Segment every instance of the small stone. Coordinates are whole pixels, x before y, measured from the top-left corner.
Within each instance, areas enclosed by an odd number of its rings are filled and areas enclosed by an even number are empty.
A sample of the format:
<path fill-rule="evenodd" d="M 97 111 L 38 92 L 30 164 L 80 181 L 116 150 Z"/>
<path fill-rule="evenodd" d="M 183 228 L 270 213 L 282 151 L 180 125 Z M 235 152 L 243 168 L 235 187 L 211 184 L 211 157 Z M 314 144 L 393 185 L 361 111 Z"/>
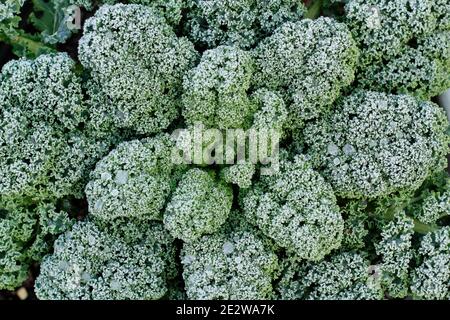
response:
<path fill-rule="evenodd" d="M 336 166 L 338 166 L 341 162 L 342 161 L 338 158 L 336 158 L 333 160 L 333 164 Z"/>
<path fill-rule="evenodd" d="M 27 299 L 29 295 L 27 289 L 23 287 L 22 287 L 18 289 L 16 293 L 17 297 L 21 300 L 25 300 Z"/>
<path fill-rule="evenodd" d="M 111 192 L 111 194 L 113 197 L 117 197 L 119 195 L 119 191 L 117 189 L 113 189 Z"/>

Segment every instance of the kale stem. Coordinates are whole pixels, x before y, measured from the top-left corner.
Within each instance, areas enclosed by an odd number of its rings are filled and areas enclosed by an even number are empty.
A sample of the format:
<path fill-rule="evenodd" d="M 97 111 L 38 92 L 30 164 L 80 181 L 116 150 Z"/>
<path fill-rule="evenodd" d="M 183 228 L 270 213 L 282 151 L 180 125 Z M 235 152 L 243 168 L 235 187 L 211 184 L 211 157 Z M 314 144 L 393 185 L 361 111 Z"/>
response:
<path fill-rule="evenodd" d="M 320 14 L 322 8 L 323 0 L 315 0 L 309 7 L 306 13 L 305 14 L 304 18 L 309 19 L 316 19 Z"/>
<path fill-rule="evenodd" d="M 19 45 L 23 47 L 33 55 L 37 57 L 40 53 L 44 53 L 54 52 L 55 50 L 47 46 L 40 42 L 33 39 L 27 34 L 20 34 L 18 33 L 11 36 L 8 36 L 3 33 L 0 33 L 0 41 L 1 41 L 13 46 L 15 45 Z"/>
<path fill-rule="evenodd" d="M 438 228 L 421 222 L 415 219 L 414 220 L 414 231 L 417 233 L 421 234 L 425 234 L 431 232 L 436 231 Z"/>
<path fill-rule="evenodd" d="M 421 222 L 416 219 L 413 219 L 414 223 L 414 232 L 421 234 L 424 234 L 435 231 L 439 228 Z M 396 205 L 392 206 L 387 210 L 386 211 L 383 218 L 389 221 L 393 220 L 396 214 L 397 213 L 405 209 L 406 205 L 406 203 L 404 206 L 400 206 Z"/>

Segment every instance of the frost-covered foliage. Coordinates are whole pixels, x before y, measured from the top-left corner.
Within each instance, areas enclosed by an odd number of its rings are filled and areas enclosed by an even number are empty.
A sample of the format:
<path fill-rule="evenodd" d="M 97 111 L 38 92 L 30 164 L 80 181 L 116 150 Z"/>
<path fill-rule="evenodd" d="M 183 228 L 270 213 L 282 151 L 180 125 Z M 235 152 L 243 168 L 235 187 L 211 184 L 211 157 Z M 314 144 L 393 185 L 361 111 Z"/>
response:
<path fill-rule="evenodd" d="M 440 219 L 450 215 L 450 180 L 443 190 L 430 192 L 424 199 L 423 202 L 417 211 L 413 211 L 414 216 L 420 221 L 424 223 L 434 225 Z"/>
<path fill-rule="evenodd" d="M 368 261 L 361 254 L 348 252 L 344 252 L 339 254 L 334 255 L 327 259 L 316 263 L 310 262 L 305 262 L 301 263 L 293 261 L 284 261 L 282 276 L 278 285 L 278 289 L 281 299 L 332 300 L 366 300 L 381 299 L 383 295 L 380 284 L 378 273 L 373 273 Z"/>
<path fill-rule="evenodd" d="M 7 199 L 35 199 L 54 198 L 72 195 L 80 197 L 88 173 L 98 159 L 106 152 L 110 142 L 108 137 L 101 141 L 92 138 L 92 132 L 81 129 L 89 120 L 88 115 L 89 109 L 83 99 L 81 77 L 77 75 L 74 61 L 65 53 L 53 55 L 42 55 L 34 60 L 21 59 L 11 61 L 4 66 L 0 75 L 0 171 L 0 197 Z"/>
<path fill-rule="evenodd" d="M 411 290 L 414 296 L 423 299 L 450 299 L 450 227 L 445 227 L 433 233 L 429 233 L 422 239 L 418 253 L 419 266 L 413 272 L 411 283 Z"/>
<path fill-rule="evenodd" d="M 49 253 L 56 236 L 70 228 L 72 223 L 66 212 L 59 210 L 51 203 L 42 203 L 37 206 L 18 206 L 12 203 L 4 203 L 0 205 L 0 290 L 4 289 L 13 290 L 21 285 L 28 277 L 28 272 L 32 263 L 40 261 L 45 254 Z"/>
<path fill-rule="evenodd" d="M 269 35 L 279 26 L 287 21 L 297 21 L 301 19 L 304 13 L 305 9 L 301 1 L 291 0 L 272 0 L 268 1 L 250 0 L 187 0 L 187 21 L 184 26 L 185 32 L 194 43 L 201 47 L 215 47 L 219 45 L 235 45 L 244 49 L 247 49 L 253 46 L 263 38 Z"/>
<path fill-rule="evenodd" d="M 254 51 L 257 69 L 254 81 L 256 86 L 282 91 L 285 96 L 293 121 L 292 125 L 297 126 L 304 121 L 318 116 L 329 107 L 339 95 L 342 89 L 350 85 L 354 78 L 354 73 L 359 51 L 346 26 L 329 18 L 320 18 L 316 20 L 307 19 L 297 22 L 287 22 L 277 29 L 272 36 L 265 39 L 258 45 Z"/>
<path fill-rule="evenodd" d="M 252 101 L 256 106 L 256 112 L 254 113 L 251 128 L 255 130 L 273 130 L 279 134 L 282 137 L 287 126 L 289 117 L 285 103 L 281 95 L 276 92 L 273 92 L 266 89 L 260 89 L 252 94 Z"/>
<path fill-rule="evenodd" d="M 162 211 L 169 196 L 175 184 L 174 168 L 171 161 L 171 153 L 173 145 L 169 136 L 163 134 L 156 137 L 122 143 L 107 156 L 100 161 L 91 175 L 91 181 L 87 184 L 86 191 L 90 214 L 97 219 L 108 221 L 121 217 L 145 220 L 162 220 Z"/>
<path fill-rule="evenodd" d="M 358 83 L 363 87 L 381 91 L 403 93 L 409 93 L 424 99 L 429 99 L 440 94 L 445 91 L 450 87 L 450 31 L 447 31 L 433 34 L 425 38 L 418 39 L 416 47 L 409 47 L 405 49 L 397 56 L 385 64 L 379 63 L 373 63 L 360 72 Z"/>
<path fill-rule="evenodd" d="M 224 181 L 237 185 L 241 188 L 245 189 L 250 187 L 252 183 L 252 179 L 256 171 L 256 168 L 254 164 L 250 162 L 244 162 L 240 163 L 224 168 L 221 172 L 223 176 Z"/>
<path fill-rule="evenodd" d="M 301 258 L 314 261 L 320 260 L 334 249 L 338 248 L 341 243 L 344 222 L 338 208 L 332 188 L 318 173 L 314 171 L 303 157 L 297 157 L 292 161 L 282 160 L 280 164 L 280 170 L 273 175 L 261 176 L 260 181 L 256 182 L 248 192 L 244 192 L 242 202 L 244 213 L 249 222 L 257 226 L 267 236 L 273 239 L 277 245 L 286 249 L 295 255 Z"/>
<path fill-rule="evenodd" d="M 308 147 L 308 153 L 316 168 L 320 168 L 324 176 L 332 185 L 336 193 L 340 196 L 348 198 L 376 197 L 407 189 L 417 189 L 429 175 L 446 167 L 449 138 L 446 132 L 448 123 L 443 110 L 430 101 L 422 101 L 406 95 L 395 95 L 366 91 L 358 91 L 344 98 L 336 105 L 334 111 L 316 122 L 309 124 L 305 130 L 299 134 L 299 140 L 303 139 Z"/>
<path fill-rule="evenodd" d="M 366 211 L 368 203 L 364 200 L 354 200 L 348 202 L 339 209 L 344 219 L 344 227 L 342 243 L 341 248 L 348 251 L 352 250 L 363 249 L 366 244 L 366 239 L 368 238 L 369 234 L 368 226 L 367 226 L 369 218 Z"/>
<path fill-rule="evenodd" d="M 215 128 L 240 128 L 245 127 L 252 115 L 254 110 L 254 105 L 250 100 L 248 94 L 250 84 L 254 69 L 253 61 L 249 53 L 235 47 L 225 46 L 221 46 L 214 49 L 204 52 L 200 62 L 195 68 L 188 72 L 183 84 L 184 91 L 183 102 L 183 115 L 189 125 L 198 122 L 202 122 L 205 126 Z"/>
<path fill-rule="evenodd" d="M 183 276 L 185 282 L 188 299 L 234 299 L 267 299 L 273 297 L 272 281 L 278 267 L 278 258 L 256 235 L 249 231 L 233 231 L 231 232 L 219 232 L 213 235 L 206 235 L 191 243 L 184 244 L 182 252 Z"/>
<path fill-rule="evenodd" d="M 17 15 L 19 12 L 25 1 L 26 0 L 5 0 L 4 2 L 0 4 L 0 22 L 2 27 L 1 28 L 2 31 L 6 31 L 12 22 L 16 19 Z"/>
<path fill-rule="evenodd" d="M 190 170 L 183 175 L 168 204 L 164 213 L 164 225 L 173 237 L 181 239 L 186 242 L 191 242 L 197 239 L 203 235 L 216 232 L 226 220 L 230 212 L 233 199 L 232 189 L 221 181 L 217 181 L 211 173 L 200 169 L 195 168 Z"/>
<path fill-rule="evenodd" d="M 302 300 L 341 299 L 450 299 L 450 178 L 449 174 L 450 126 L 441 107 L 431 101 L 442 101 L 436 96 L 450 87 L 450 0 L 2 0 L 0 4 L 0 225 L 0 297 L 34 291 L 39 299 L 125 300 L 130 299 L 298 299 Z"/>
<path fill-rule="evenodd" d="M 445 0 L 427 0 L 415 1 L 393 0 L 350 0 L 345 7 L 345 20 L 361 49 L 361 73 L 358 78 L 363 86 L 375 90 L 385 90 L 389 92 L 404 93 L 408 92 L 423 98 L 427 98 L 440 94 L 450 86 L 450 49 L 449 45 L 450 33 L 450 4 Z"/>
<path fill-rule="evenodd" d="M 351 30 L 356 40 L 360 45 L 362 49 L 362 53 L 360 61 L 363 65 L 384 59 L 389 59 L 397 55 L 413 39 L 417 39 L 425 35 L 432 33 L 437 29 L 444 30 L 448 30 L 450 27 L 449 5 L 447 1 L 441 0 L 436 1 L 432 0 L 410 1 L 406 2 L 402 0 L 350 0 L 345 7 L 346 15 L 346 22 Z"/>
<path fill-rule="evenodd" d="M 173 137 L 176 147 L 181 152 L 177 154 L 178 162 L 182 159 L 190 163 L 209 165 L 216 164 L 234 165 L 230 168 L 225 167 L 223 172 L 227 182 L 233 183 L 244 186 L 249 184 L 251 179 L 255 172 L 255 165 L 258 160 L 265 157 L 267 161 L 260 162 L 266 166 L 270 160 L 266 158 L 275 153 L 281 139 L 286 137 L 286 129 L 288 121 L 288 112 L 281 94 L 265 89 L 259 89 L 244 99 L 248 105 L 246 114 L 241 110 L 233 110 L 233 108 L 226 108 L 227 104 L 219 104 L 213 99 L 213 103 L 218 109 L 225 108 L 220 117 L 213 114 L 214 110 L 210 109 L 207 111 L 202 101 L 207 95 L 197 95 L 200 100 L 196 101 L 198 108 L 195 113 L 185 112 L 185 119 L 188 124 L 187 129 L 175 131 Z M 229 170 L 236 172 L 238 176 L 232 177 Z M 237 108 L 242 109 L 243 105 Z"/>
<path fill-rule="evenodd" d="M 182 11 L 186 6 L 186 0 L 96 0 L 56 0 L 59 1 L 67 1 L 71 4 L 77 5 L 85 8 L 90 11 L 94 9 L 95 4 L 106 4 L 111 5 L 120 3 L 129 4 L 139 4 L 151 7 L 155 9 L 162 16 L 163 16 L 170 25 L 176 25 L 180 22 L 182 15 Z"/>
<path fill-rule="evenodd" d="M 275 92 L 264 89 L 258 90 L 251 95 L 250 90 L 251 82 L 254 72 L 254 62 L 250 53 L 232 46 L 220 46 L 214 49 L 205 51 L 199 64 L 193 69 L 188 72 L 184 80 L 183 115 L 188 126 L 200 122 L 207 127 L 223 129 L 246 128 L 253 126 L 266 129 L 274 128 L 281 131 L 287 116 L 282 98 Z"/>
<path fill-rule="evenodd" d="M 172 29 L 154 9 L 140 5 L 128 5 L 118 4 L 113 6 L 104 5 L 84 24 L 84 33 L 79 44 L 79 57 L 83 66 L 91 72 L 92 78 L 88 85 L 88 93 L 91 97 L 93 120 L 93 126 L 107 131 L 113 128 L 125 129 L 142 134 L 150 134 L 166 129 L 177 116 L 180 105 L 179 95 L 184 74 L 193 64 L 197 55 L 191 43 L 186 38 L 177 38 Z"/>
<path fill-rule="evenodd" d="M 401 212 L 391 221 L 381 228 L 381 241 L 376 244 L 376 252 L 383 259 L 378 270 L 381 274 L 381 284 L 386 294 L 392 297 L 399 298 L 403 298 L 408 295 L 409 273 L 409 265 L 413 256 L 413 252 L 411 248 L 414 224 L 413 220 L 407 217 L 404 212 Z"/>
<path fill-rule="evenodd" d="M 138 299 L 158 299 L 166 295 L 168 278 L 167 267 L 174 262 L 168 260 L 175 258 L 172 240 L 163 229 L 162 224 L 152 224 L 147 226 L 146 230 L 137 241 L 128 242 L 116 235 L 108 233 L 100 229 L 91 222 L 78 222 L 72 230 L 60 236 L 55 243 L 54 254 L 45 257 L 41 266 L 41 272 L 36 281 L 35 288 L 38 298 L 48 300 L 73 300 Z"/>

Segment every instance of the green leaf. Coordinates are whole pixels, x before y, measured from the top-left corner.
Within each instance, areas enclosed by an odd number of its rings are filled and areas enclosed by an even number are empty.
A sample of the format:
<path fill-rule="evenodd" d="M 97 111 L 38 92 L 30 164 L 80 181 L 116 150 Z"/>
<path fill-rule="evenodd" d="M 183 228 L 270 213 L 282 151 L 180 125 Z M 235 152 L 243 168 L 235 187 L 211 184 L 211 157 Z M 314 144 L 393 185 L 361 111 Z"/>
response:
<path fill-rule="evenodd" d="M 25 0 L 10 0 L 0 4 L 0 33 L 4 33 L 6 35 L 13 34 L 18 27 L 19 23 L 21 19 L 19 16 L 21 8 Z"/>
<path fill-rule="evenodd" d="M 44 42 L 50 44 L 64 43 L 71 35 L 72 33 L 68 28 L 66 24 L 66 9 L 69 4 L 69 0 L 32 0 L 34 8 L 34 12 L 30 15 L 29 19 L 36 29 L 41 30 L 41 35 Z"/>
<path fill-rule="evenodd" d="M 20 13 L 21 8 L 24 3 L 24 0 L 8 0 L 0 5 L 0 41 L 8 44 L 12 46 L 13 51 L 17 56 L 21 56 L 33 58 L 43 53 L 48 53 L 53 52 L 53 49 L 45 45 L 40 42 L 40 37 L 28 34 L 19 28 L 19 24 L 21 20 Z"/>

